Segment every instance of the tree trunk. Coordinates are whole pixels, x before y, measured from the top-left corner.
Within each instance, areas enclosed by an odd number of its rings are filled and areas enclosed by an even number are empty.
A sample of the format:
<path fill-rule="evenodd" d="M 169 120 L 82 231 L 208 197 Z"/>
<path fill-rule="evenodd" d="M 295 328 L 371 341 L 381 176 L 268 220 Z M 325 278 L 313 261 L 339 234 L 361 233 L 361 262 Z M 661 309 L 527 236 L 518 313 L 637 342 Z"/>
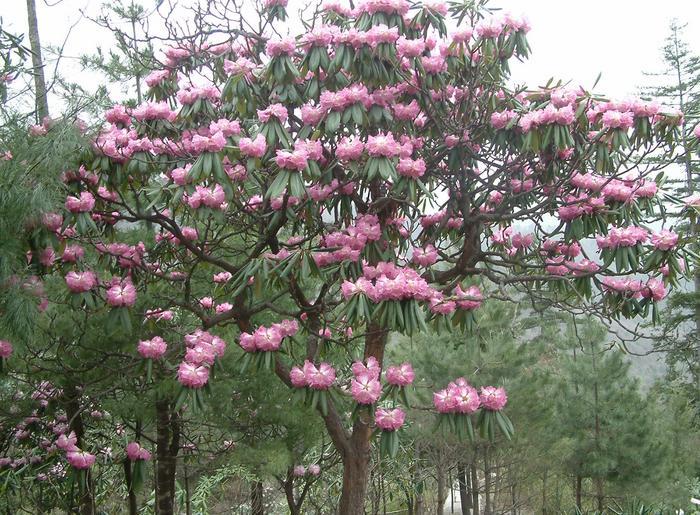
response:
<path fill-rule="evenodd" d="M 363 515 L 369 468 L 369 440 L 365 448 L 359 445 L 352 447 L 359 452 L 353 456 L 344 456 L 343 469 L 343 478 L 342 493 L 339 508 L 339 515 Z M 353 439 L 355 436 L 355 431 L 353 431 Z"/>
<path fill-rule="evenodd" d="M 457 472 L 458 480 L 462 515 L 470 515 L 470 510 L 472 506 L 472 501 L 469 490 L 466 466 L 460 462 L 457 466 Z"/>
<path fill-rule="evenodd" d="M 133 489 L 132 478 L 131 461 L 126 457 L 123 462 L 125 481 L 127 487 L 128 497 L 129 511 L 129 515 L 137 515 L 138 511 L 137 502 L 135 493 Z"/>
<path fill-rule="evenodd" d="M 359 414 L 353 425 L 353 430 L 348 443 L 347 449 L 343 454 L 343 475 L 342 492 L 338 511 L 340 515 L 364 515 L 364 503 L 366 494 L 370 460 L 370 439 L 372 434 L 371 425 L 371 414 L 365 412 Z M 365 346 L 364 359 L 375 357 L 381 368 L 383 362 L 384 350 L 388 332 L 375 323 L 370 323 L 365 338 Z"/>
<path fill-rule="evenodd" d="M 70 430 L 75 433 L 77 447 L 83 448 L 84 427 L 81 412 L 79 399 L 80 395 L 76 386 L 70 383 L 65 389 L 66 406 L 66 413 L 68 418 Z M 94 515 L 95 511 L 94 496 L 94 485 L 90 469 L 85 471 L 85 479 L 84 488 L 81 488 L 78 502 L 80 515 Z"/>
<path fill-rule="evenodd" d="M 176 414 L 171 413 L 170 404 L 167 399 L 156 400 L 156 458 L 157 462 L 156 471 L 156 514 L 161 515 L 170 515 L 174 514 L 175 480 L 177 464 L 176 458 L 179 448 L 179 427 Z"/>
<path fill-rule="evenodd" d="M 437 482 L 437 498 L 436 515 L 443 515 L 444 512 L 443 508 L 447 497 L 445 494 L 445 477 L 444 472 L 440 463 L 439 462 L 436 470 Z"/>
<path fill-rule="evenodd" d="M 285 495 L 287 502 L 290 515 L 300 515 L 300 506 L 298 506 L 294 496 L 294 488 L 292 470 L 288 471 L 287 478 L 283 484 Z"/>
<path fill-rule="evenodd" d="M 472 500 L 473 498 L 472 506 L 474 515 L 480 515 L 479 494 L 480 488 L 479 483 L 478 472 L 475 459 L 471 464 L 470 468 L 471 470 Z"/>
<path fill-rule="evenodd" d="M 577 475 L 575 481 L 575 500 L 576 508 L 580 511 L 582 511 L 582 505 L 581 501 L 582 497 L 582 477 Z"/>
<path fill-rule="evenodd" d="M 484 490 L 485 496 L 484 515 L 491 515 L 492 511 L 491 493 L 491 473 L 490 458 L 487 446 L 484 449 Z"/>
<path fill-rule="evenodd" d="M 264 492 L 263 487 L 263 483 L 260 481 L 255 481 L 251 486 L 251 511 L 252 515 L 265 515 L 263 494 Z"/>
<path fill-rule="evenodd" d="M 597 509 L 601 514 L 604 509 L 604 482 L 602 477 L 595 478 L 596 492 Z"/>
<path fill-rule="evenodd" d="M 35 89 L 35 106 L 37 119 L 40 123 L 44 118 L 49 116 L 47 93 L 47 89 L 45 80 L 44 65 L 42 55 L 35 1 L 36 0 L 27 0 L 27 8 L 29 35 L 30 44 L 32 55 L 32 71 L 34 79 Z"/>

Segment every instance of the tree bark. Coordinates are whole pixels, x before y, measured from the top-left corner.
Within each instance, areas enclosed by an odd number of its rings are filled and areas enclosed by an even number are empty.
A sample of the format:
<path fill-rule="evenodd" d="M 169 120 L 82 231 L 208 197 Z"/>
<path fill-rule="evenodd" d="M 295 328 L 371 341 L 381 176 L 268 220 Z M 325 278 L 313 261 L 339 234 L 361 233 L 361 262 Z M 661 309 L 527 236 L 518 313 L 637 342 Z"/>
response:
<path fill-rule="evenodd" d="M 436 515 L 443 515 L 444 511 L 444 504 L 446 500 L 445 489 L 445 477 L 444 472 L 442 468 L 442 464 L 438 463 L 436 470 L 437 488 L 437 496 Z"/>
<path fill-rule="evenodd" d="M 263 483 L 260 481 L 255 481 L 251 486 L 251 511 L 252 515 L 265 515 L 263 492 L 264 493 L 263 487 Z"/>
<path fill-rule="evenodd" d="M 132 479 L 131 461 L 126 457 L 123 462 L 125 481 L 127 487 L 128 495 L 129 515 L 137 515 L 138 511 L 136 496 L 133 488 Z"/>
<path fill-rule="evenodd" d="M 472 506 L 472 499 L 469 492 L 467 473 L 466 465 L 460 461 L 457 466 L 457 472 L 458 480 L 462 515 L 470 515 L 470 510 Z"/>
<path fill-rule="evenodd" d="M 582 496 L 582 477 L 577 475 L 575 481 L 575 500 L 576 508 L 580 511 L 582 511 L 582 502 L 581 504 Z"/>
<path fill-rule="evenodd" d="M 487 515 L 491 515 L 492 511 L 491 486 L 491 471 L 490 458 L 489 454 L 488 447 L 484 447 L 484 491 L 485 495 L 484 514 Z"/>
<path fill-rule="evenodd" d="M 36 10 L 35 0 L 27 0 L 27 10 L 29 34 L 30 45 L 32 54 L 32 73 L 34 78 L 35 90 L 35 106 L 37 119 L 40 123 L 44 118 L 49 116 L 47 93 L 47 89 L 45 79 L 44 66 L 39 35 L 38 20 Z"/>
<path fill-rule="evenodd" d="M 354 423 L 352 433 L 342 454 L 343 462 L 343 477 L 342 492 L 338 511 L 340 515 L 363 515 L 369 470 L 371 445 L 370 440 L 372 432 L 371 427 L 371 414 L 364 412 L 359 414 Z M 374 357 L 381 367 L 383 363 L 384 350 L 388 332 L 375 323 L 370 323 L 365 338 L 365 346 L 364 359 Z M 330 421 L 326 420 L 327 427 Z"/>
<path fill-rule="evenodd" d="M 179 426 L 176 414 L 171 413 L 170 402 L 166 399 L 156 400 L 156 458 L 157 462 L 156 471 L 156 514 L 161 515 L 172 515 L 174 511 L 175 481 L 177 463 L 176 459 L 179 448 Z"/>
<path fill-rule="evenodd" d="M 68 384 L 65 389 L 66 409 L 70 430 L 75 433 L 77 447 L 82 448 L 85 429 L 82 418 L 79 399 L 80 395 L 76 386 L 72 384 Z M 85 471 L 85 481 L 84 488 L 81 489 L 78 503 L 80 515 L 94 515 L 95 511 L 94 494 L 94 485 L 90 469 Z"/>
<path fill-rule="evenodd" d="M 480 488 L 479 483 L 478 472 L 475 459 L 471 464 L 470 468 L 471 470 L 472 497 L 473 500 L 472 505 L 474 515 L 479 515 L 480 511 L 479 498 L 479 494 Z"/>

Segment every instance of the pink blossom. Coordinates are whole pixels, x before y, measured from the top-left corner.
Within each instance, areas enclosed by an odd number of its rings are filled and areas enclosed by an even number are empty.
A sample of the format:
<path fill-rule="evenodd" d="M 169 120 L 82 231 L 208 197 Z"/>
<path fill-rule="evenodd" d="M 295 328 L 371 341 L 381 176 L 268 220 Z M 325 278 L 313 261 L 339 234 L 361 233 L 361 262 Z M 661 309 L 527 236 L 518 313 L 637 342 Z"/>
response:
<path fill-rule="evenodd" d="M 209 368 L 202 366 L 198 366 L 183 361 L 179 366 L 177 374 L 177 379 L 183 386 L 191 388 L 201 388 L 208 382 L 209 376 Z"/>
<path fill-rule="evenodd" d="M 137 460 L 147 461 L 151 459 L 151 455 L 149 451 L 141 446 L 138 442 L 131 442 L 127 444 L 125 449 L 127 457 L 131 461 L 139 461 Z"/>
<path fill-rule="evenodd" d="M 385 431 L 395 431 L 403 426 L 405 419 L 405 412 L 400 408 L 389 409 L 379 408 L 375 412 L 375 424 L 381 429 Z"/>
<path fill-rule="evenodd" d="M 130 307 L 135 304 L 137 293 L 135 287 L 129 278 L 118 282 L 106 290 L 106 298 L 107 304 L 113 307 Z"/>
<path fill-rule="evenodd" d="M 97 278 L 94 272 L 90 271 L 75 272 L 71 271 L 66 274 L 65 281 L 70 291 L 74 293 L 84 293 L 89 291 L 97 285 Z"/>
<path fill-rule="evenodd" d="M 13 347 L 11 343 L 9 341 L 5 340 L 0 340 L 0 358 L 2 359 L 6 359 L 10 357 L 13 352 Z"/>
<path fill-rule="evenodd" d="M 427 267 L 432 265 L 437 262 L 438 257 L 438 253 L 433 245 L 429 245 L 423 249 L 414 247 L 412 250 L 412 262 L 420 266 Z"/>
<path fill-rule="evenodd" d="M 646 242 L 648 238 L 648 232 L 644 229 L 640 227 L 631 226 L 629 227 L 611 229 L 607 236 L 597 236 L 596 238 L 597 244 L 600 249 L 623 247 L 628 247 L 637 245 L 637 244 Z"/>
<path fill-rule="evenodd" d="M 313 476 L 317 476 L 320 474 L 321 470 L 319 465 L 317 464 L 313 464 L 308 466 L 308 473 Z"/>
<path fill-rule="evenodd" d="M 456 298 L 458 307 L 468 310 L 473 310 L 478 308 L 481 306 L 483 299 L 483 295 L 478 286 L 471 286 L 465 291 L 462 290 L 460 285 L 457 285 L 454 290 L 453 293 Z"/>
<path fill-rule="evenodd" d="M 197 240 L 198 238 L 198 234 L 196 229 L 192 227 L 188 227 L 186 226 L 181 228 L 181 232 L 184 239 L 191 241 Z"/>
<path fill-rule="evenodd" d="M 398 366 L 391 366 L 387 368 L 386 375 L 386 379 L 389 384 L 396 386 L 404 387 L 412 384 L 415 377 L 414 371 L 410 363 L 406 362 Z"/>
<path fill-rule="evenodd" d="M 293 469 L 293 475 L 296 477 L 302 477 L 306 474 L 306 470 L 304 466 L 302 465 L 296 465 Z"/>
<path fill-rule="evenodd" d="M 293 152 L 277 149 L 276 154 L 275 161 L 278 166 L 283 169 L 301 171 L 307 167 L 308 153 L 304 150 L 294 150 Z"/>
<path fill-rule="evenodd" d="M 294 52 L 296 47 L 296 41 L 292 38 L 286 38 L 288 39 L 276 40 L 269 40 L 266 45 L 266 54 L 270 57 L 275 57 L 283 55 L 291 56 Z"/>
<path fill-rule="evenodd" d="M 224 271 L 213 275 L 213 282 L 222 284 L 226 283 L 231 280 L 232 276 L 233 275 L 229 272 Z"/>
<path fill-rule="evenodd" d="M 376 136 L 369 136 L 367 143 L 367 150 L 370 156 L 375 157 L 389 157 L 389 158 L 398 156 L 400 152 L 400 144 L 395 141 L 392 133 L 384 134 L 380 133 Z"/>
<path fill-rule="evenodd" d="M 93 195 L 89 192 L 83 190 L 78 197 L 72 196 L 67 197 L 65 204 L 67 210 L 73 213 L 89 212 L 94 208 L 95 204 L 95 200 Z"/>
<path fill-rule="evenodd" d="M 492 411 L 501 411 L 507 403 L 507 397 L 505 389 L 501 387 L 486 386 L 481 388 L 480 397 L 480 401 L 483 408 Z"/>
<path fill-rule="evenodd" d="M 351 367 L 352 372 L 355 377 L 365 375 L 378 380 L 381 370 L 380 366 L 377 360 L 373 355 L 367 358 L 365 363 L 358 361 L 354 362 Z"/>
<path fill-rule="evenodd" d="M 667 293 L 663 281 L 658 279 L 652 278 L 647 283 L 645 287 L 641 291 L 642 296 L 645 298 L 649 298 L 655 301 L 660 301 L 664 299 Z"/>
<path fill-rule="evenodd" d="M 335 381 L 336 375 L 335 369 L 328 363 L 322 362 L 318 367 L 309 361 L 307 360 L 304 365 L 303 369 L 307 384 L 310 388 L 318 390 L 327 390 L 332 386 Z"/>
<path fill-rule="evenodd" d="M 307 381 L 303 370 L 299 366 L 294 366 L 290 371 L 290 380 L 292 384 L 295 388 L 301 388 L 307 386 Z"/>
<path fill-rule="evenodd" d="M 271 118 L 275 118 L 281 123 L 287 122 L 288 114 L 287 109 L 284 105 L 279 103 L 269 105 L 265 110 L 257 110 L 258 119 L 263 123 L 267 123 Z"/>
<path fill-rule="evenodd" d="M 260 158 L 264 155 L 267 149 L 267 146 L 265 138 L 262 134 L 258 134 L 254 140 L 244 137 L 239 140 L 239 147 L 242 155 L 249 157 Z"/>
<path fill-rule="evenodd" d="M 83 248 L 79 245 L 66 245 L 63 253 L 61 257 L 62 261 L 68 263 L 74 263 L 83 258 L 85 252 Z"/>
<path fill-rule="evenodd" d="M 401 158 L 398 163 L 397 170 L 400 175 L 407 177 L 414 178 L 418 178 L 423 176 L 426 170 L 426 165 L 423 159 L 414 160 L 410 158 Z"/>
<path fill-rule="evenodd" d="M 364 150 L 364 143 L 358 139 L 350 139 L 344 136 L 338 143 L 336 149 L 336 157 L 342 161 L 353 161 L 360 158 Z"/>
<path fill-rule="evenodd" d="M 534 240 L 534 235 L 530 234 L 524 235 L 520 233 L 514 233 L 512 236 L 512 246 L 517 249 L 524 249 L 529 248 L 532 244 Z"/>
<path fill-rule="evenodd" d="M 369 375 L 362 374 L 351 379 L 351 392 L 352 396 L 357 403 L 366 405 L 375 403 L 381 394 L 381 384 L 378 379 Z"/>
<path fill-rule="evenodd" d="M 413 58 L 421 56 L 425 50 L 426 47 L 424 39 L 408 39 L 401 35 L 396 42 L 397 57 L 402 58 Z"/>
<path fill-rule="evenodd" d="M 159 336 L 154 336 L 152 339 L 139 341 L 137 350 L 142 357 L 146 359 L 158 359 L 164 355 L 167 349 L 167 344 L 163 338 Z"/>
<path fill-rule="evenodd" d="M 517 117 L 517 113 L 514 111 L 507 110 L 505 111 L 492 113 L 490 120 L 492 127 L 497 130 L 504 129 L 511 121 Z"/>
<path fill-rule="evenodd" d="M 74 432 L 71 432 L 69 435 L 61 434 L 56 441 L 56 447 L 66 452 L 77 451 L 79 450 L 76 445 L 77 443 L 77 438 Z"/>
<path fill-rule="evenodd" d="M 85 451 L 78 450 L 74 451 L 69 451 L 66 456 L 69 463 L 73 468 L 81 470 L 90 468 L 94 464 L 95 460 L 95 455 L 89 453 Z"/>
<path fill-rule="evenodd" d="M 678 241 L 679 237 L 677 233 L 664 229 L 658 233 L 652 234 L 651 238 L 651 242 L 654 247 L 659 250 L 666 251 L 670 250 L 675 247 Z"/>

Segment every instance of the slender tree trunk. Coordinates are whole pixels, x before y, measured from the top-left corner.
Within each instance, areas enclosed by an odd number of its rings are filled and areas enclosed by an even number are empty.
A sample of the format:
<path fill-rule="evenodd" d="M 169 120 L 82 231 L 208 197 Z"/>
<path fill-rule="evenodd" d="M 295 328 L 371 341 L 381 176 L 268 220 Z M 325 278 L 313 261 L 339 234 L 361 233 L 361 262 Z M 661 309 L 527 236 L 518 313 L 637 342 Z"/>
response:
<path fill-rule="evenodd" d="M 290 515 L 300 515 L 300 508 L 297 504 L 294 495 L 294 488 L 292 471 L 290 470 L 287 475 L 287 478 L 283 484 L 285 495 L 287 502 Z"/>
<path fill-rule="evenodd" d="M 578 474 L 575 479 L 575 503 L 578 510 L 582 511 L 582 477 Z"/>
<path fill-rule="evenodd" d="M 484 515 L 491 515 L 492 511 L 491 486 L 491 472 L 490 459 L 488 447 L 484 447 L 484 490 L 485 496 Z"/>
<path fill-rule="evenodd" d="M 66 404 L 66 413 L 68 418 L 71 431 L 74 432 L 77 440 L 76 445 L 82 449 L 84 433 L 85 431 L 82 418 L 79 399 L 80 395 L 75 385 L 70 384 L 65 388 Z M 94 494 L 94 485 L 91 472 L 89 469 L 85 471 L 85 481 L 84 486 L 81 490 L 78 502 L 80 515 L 94 515 L 95 511 Z"/>
<path fill-rule="evenodd" d="M 29 35 L 30 44 L 32 55 L 32 73 L 34 78 L 35 90 L 35 106 L 37 119 L 40 121 L 49 116 L 47 93 L 47 89 L 45 79 L 44 66 L 39 35 L 38 20 L 36 10 L 35 0 L 27 0 L 27 8 Z"/>
<path fill-rule="evenodd" d="M 156 400 L 156 457 L 157 461 L 156 470 L 156 514 L 161 515 L 170 515 L 174 514 L 175 480 L 177 464 L 176 460 L 179 447 L 179 427 L 176 414 L 171 413 L 170 404 L 167 399 Z"/>
<path fill-rule="evenodd" d="M 464 463 L 460 462 L 457 466 L 457 472 L 459 488 L 461 510 L 463 515 L 470 515 L 470 511 L 472 504 L 472 500 L 469 492 L 467 474 L 467 470 Z"/>
<path fill-rule="evenodd" d="M 436 515 L 443 515 L 444 511 L 443 509 L 447 496 L 445 493 L 445 476 L 443 468 L 441 463 L 438 463 L 436 468 L 437 490 L 437 496 Z"/>
<path fill-rule="evenodd" d="M 138 511 L 137 501 L 135 493 L 133 487 L 132 479 L 131 461 L 126 457 L 123 462 L 125 481 L 127 487 L 128 495 L 129 515 L 137 515 Z"/>
<path fill-rule="evenodd" d="M 340 515 L 363 515 L 365 498 L 366 495 L 370 461 L 371 415 L 362 412 L 356 419 L 353 425 L 353 430 L 348 443 L 348 451 L 343 454 L 343 478 L 341 498 L 338 511 Z M 365 346 L 364 359 L 374 357 L 381 366 L 383 362 L 384 350 L 388 332 L 384 329 L 380 328 L 376 323 L 370 323 L 365 338 Z"/>
<path fill-rule="evenodd" d="M 424 511 L 423 482 L 420 471 L 421 465 L 421 454 L 419 445 L 416 441 L 415 446 L 415 466 L 413 476 L 413 482 L 415 494 L 414 515 L 424 515 Z"/>
<path fill-rule="evenodd" d="M 251 486 L 251 511 L 252 515 L 263 515 L 265 514 L 263 493 L 264 495 L 263 484 L 261 481 L 255 481 Z"/>
<path fill-rule="evenodd" d="M 472 462 L 470 467 L 471 471 L 471 477 L 472 493 L 473 503 L 472 501 L 474 515 L 479 515 L 480 513 L 479 495 L 480 487 L 479 483 L 478 472 L 476 464 L 476 455 L 475 458 Z"/>

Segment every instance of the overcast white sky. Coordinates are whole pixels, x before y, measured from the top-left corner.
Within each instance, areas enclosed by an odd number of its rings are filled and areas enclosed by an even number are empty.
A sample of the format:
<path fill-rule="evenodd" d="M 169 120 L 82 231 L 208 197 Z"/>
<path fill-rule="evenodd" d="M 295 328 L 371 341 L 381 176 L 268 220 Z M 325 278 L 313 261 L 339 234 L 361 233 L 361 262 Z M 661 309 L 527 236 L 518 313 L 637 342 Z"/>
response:
<path fill-rule="evenodd" d="M 527 63 L 512 66 L 515 81 L 533 86 L 544 84 L 549 77 L 571 80 L 574 85 L 592 86 L 599 72 L 603 75 L 596 90 L 614 97 L 622 97 L 635 94 L 638 87 L 648 82 L 641 71 L 658 71 L 662 69 L 661 50 L 671 19 L 688 20 L 686 38 L 691 48 L 700 54 L 700 2 L 693 0 L 493 0 L 491 5 L 517 14 L 526 13 L 533 27 L 529 39 L 534 54 Z M 36 0 L 43 44 L 61 45 L 71 25 L 80 19 L 80 9 L 93 15 L 99 11 L 102 0 Z M 70 57 L 94 50 L 97 45 L 109 46 L 109 37 L 88 20 L 82 19 L 69 37 L 66 52 Z M 26 32 L 26 0 L 0 0 L 0 13 L 7 28 L 17 32 Z M 156 0 L 140 0 L 143 5 L 150 7 Z M 300 0 L 290 0 L 290 6 L 301 4 Z"/>

